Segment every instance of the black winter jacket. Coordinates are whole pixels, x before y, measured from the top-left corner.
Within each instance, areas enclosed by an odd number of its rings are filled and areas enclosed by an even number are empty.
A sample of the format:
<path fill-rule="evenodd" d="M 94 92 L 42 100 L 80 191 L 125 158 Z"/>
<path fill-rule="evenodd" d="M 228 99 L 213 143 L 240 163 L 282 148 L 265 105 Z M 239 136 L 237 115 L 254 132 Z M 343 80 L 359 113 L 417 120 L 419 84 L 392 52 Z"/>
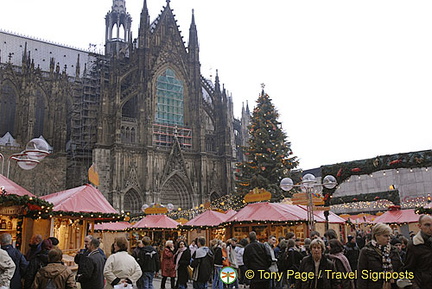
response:
<path fill-rule="evenodd" d="M 80 282 L 82 289 L 104 289 L 104 279 L 103 272 L 106 260 L 99 251 L 95 250 L 97 251 L 92 252 L 87 256 L 82 256 L 80 259 L 79 269 L 77 275 L 77 281 Z"/>
<path fill-rule="evenodd" d="M 140 265 L 142 272 L 158 272 L 160 268 L 160 262 L 159 255 L 155 248 L 154 247 L 149 245 L 141 248 L 139 248 L 138 254 L 136 260 L 139 265 Z"/>
<path fill-rule="evenodd" d="M 263 270 L 268 271 L 270 266 L 272 263 L 272 258 L 269 251 L 264 244 L 256 241 L 253 241 L 247 245 L 244 250 L 243 259 L 245 266 L 249 269 L 255 271 L 254 278 L 250 281 L 254 282 L 258 282 L 263 281 L 260 277 L 258 270 Z"/>
<path fill-rule="evenodd" d="M 377 280 L 371 279 L 369 272 L 383 272 L 382 256 L 379 251 L 375 247 L 368 243 L 361 249 L 358 262 L 358 270 L 357 289 L 382 289 L 383 285 L 384 279 L 380 278 Z M 396 247 L 392 246 L 390 252 L 390 256 L 393 269 L 394 272 L 401 272 L 403 264 L 397 249 Z M 392 288 L 397 289 L 396 283 L 392 283 Z"/>
<path fill-rule="evenodd" d="M 315 278 L 309 278 L 305 282 L 298 278 L 296 280 L 296 284 L 295 289 L 314 289 L 315 282 L 317 282 L 317 287 L 315 288 L 322 289 L 339 289 L 340 281 L 335 278 L 327 278 L 326 270 L 337 271 L 333 262 L 329 260 L 323 255 L 320 262 L 319 267 L 319 273 L 315 275 L 315 263 L 311 255 L 310 255 L 303 258 L 300 264 L 299 272 L 313 272 Z"/>
<path fill-rule="evenodd" d="M 405 261 L 405 265 L 403 269 L 414 273 L 414 280 L 412 280 L 413 285 L 413 289 L 421 288 L 422 289 L 432 289 L 432 240 L 419 232 L 414 236 L 412 241 L 409 242 L 407 248 Z"/>

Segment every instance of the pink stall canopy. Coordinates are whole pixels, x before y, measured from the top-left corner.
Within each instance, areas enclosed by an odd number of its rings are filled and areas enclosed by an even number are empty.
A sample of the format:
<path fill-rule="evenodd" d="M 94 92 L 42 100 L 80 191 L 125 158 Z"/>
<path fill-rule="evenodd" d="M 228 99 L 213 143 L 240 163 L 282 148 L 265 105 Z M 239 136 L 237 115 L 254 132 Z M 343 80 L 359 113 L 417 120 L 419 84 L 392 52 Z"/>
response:
<path fill-rule="evenodd" d="M 94 230 L 101 231 L 124 231 L 128 228 L 131 227 L 131 224 L 127 222 L 114 222 L 112 223 L 107 223 L 95 224 L 94 226 Z"/>
<path fill-rule="evenodd" d="M 216 227 L 220 225 L 222 223 L 228 220 L 235 212 L 236 211 L 231 210 L 231 213 L 229 210 L 227 213 L 223 213 L 215 211 L 210 210 L 206 210 L 206 211 L 197 216 L 186 223 L 185 222 L 184 226 L 201 227 Z"/>
<path fill-rule="evenodd" d="M 420 215 L 416 214 L 414 209 L 407 209 L 405 210 L 390 210 L 386 212 L 380 216 L 376 217 L 372 222 L 373 223 L 395 223 L 399 224 L 404 223 L 417 223 L 419 219 Z"/>
<path fill-rule="evenodd" d="M 111 205 L 106 199 L 101 192 L 91 185 L 87 184 L 82 186 L 59 192 L 44 196 L 40 197 L 43 199 L 54 204 L 53 211 L 76 212 L 94 213 L 115 214 L 119 214 Z"/>
<path fill-rule="evenodd" d="M 165 215 L 147 215 L 135 224 L 131 226 L 131 228 L 148 229 L 175 229 L 178 227 L 179 223 L 176 221 L 170 218 Z"/>
<path fill-rule="evenodd" d="M 0 174 L 0 187 L 3 187 L 7 194 L 14 194 L 19 196 L 23 196 L 26 195 L 30 197 L 36 197 L 36 196 L 17 184 L 4 176 Z"/>
<path fill-rule="evenodd" d="M 263 202 L 261 203 L 253 203 L 249 204 L 240 210 L 239 212 L 228 219 L 227 222 L 241 222 L 268 221 L 278 222 L 291 221 L 307 221 L 307 212 L 299 206 L 282 204 L 278 203 L 273 203 Z"/>

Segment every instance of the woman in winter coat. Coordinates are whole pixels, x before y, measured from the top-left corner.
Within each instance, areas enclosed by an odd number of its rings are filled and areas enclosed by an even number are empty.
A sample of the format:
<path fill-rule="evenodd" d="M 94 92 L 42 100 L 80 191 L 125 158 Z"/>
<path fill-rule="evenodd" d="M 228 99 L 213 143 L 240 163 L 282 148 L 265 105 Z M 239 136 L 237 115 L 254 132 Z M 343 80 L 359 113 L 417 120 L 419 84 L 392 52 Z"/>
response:
<path fill-rule="evenodd" d="M 114 240 L 114 249 L 115 253 L 109 256 L 105 264 L 103 274 L 106 280 L 106 284 L 105 289 L 112 289 L 114 285 L 120 284 L 122 283 L 127 284 L 131 284 L 135 285 L 138 279 L 141 277 L 142 273 L 141 269 L 139 265 L 133 257 L 127 252 L 128 246 L 128 240 L 124 237 L 116 237 Z"/>
<path fill-rule="evenodd" d="M 358 264 L 358 274 L 357 289 L 377 289 L 398 288 L 394 280 L 385 281 L 385 277 L 381 276 L 382 277 L 375 278 L 372 274 L 376 275 L 380 274 L 382 275 L 389 272 L 401 272 L 403 264 L 399 254 L 397 248 L 390 244 L 390 237 L 392 230 L 387 224 L 377 223 L 372 230 L 372 240 L 363 247 L 360 252 Z"/>
<path fill-rule="evenodd" d="M 175 266 L 177 273 L 177 281 L 176 288 L 181 289 L 186 289 L 189 276 L 188 270 L 187 268 L 190 263 L 191 259 L 191 253 L 189 248 L 184 240 L 180 240 L 178 244 L 179 246 L 177 251 L 175 254 Z"/>
<path fill-rule="evenodd" d="M 173 241 L 171 240 L 166 241 L 166 242 L 164 250 L 162 254 L 161 271 L 162 278 L 161 283 L 161 289 L 165 289 L 165 286 L 167 278 L 170 277 L 171 289 L 175 289 L 175 282 L 176 272 L 174 258 L 174 248 Z"/>
<path fill-rule="evenodd" d="M 62 289 L 75 289 L 77 288 L 74 275 L 70 269 L 61 262 L 63 254 L 61 250 L 55 247 L 48 252 L 48 264 L 40 269 L 37 273 L 34 280 L 33 285 L 33 289 L 47 289 L 51 288 Z"/>
<path fill-rule="evenodd" d="M 310 247 L 311 255 L 303 258 L 300 264 L 299 273 L 308 272 L 308 277 L 310 273 L 314 278 L 307 277 L 305 281 L 300 278 L 296 278 L 296 289 L 312 289 L 316 288 L 323 289 L 335 289 L 339 288 L 339 281 L 335 278 L 327 278 L 330 277 L 326 274 L 326 270 L 335 271 L 335 267 L 332 261 L 328 260 L 324 255 L 325 247 L 324 241 L 320 238 L 316 238 L 311 242 Z"/>
<path fill-rule="evenodd" d="M 343 244 L 339 240 L 335 239 L 331 239 L 328 243 L 330 248 L 328 257 L 334 262 L 337 272 L 347 273 L 352 271 L 349 261 L 343 252 L 344 248 Z M 341 289 L 355 289 L 354 279 L 347 278 L 345 279 L 341 279 Z"/>

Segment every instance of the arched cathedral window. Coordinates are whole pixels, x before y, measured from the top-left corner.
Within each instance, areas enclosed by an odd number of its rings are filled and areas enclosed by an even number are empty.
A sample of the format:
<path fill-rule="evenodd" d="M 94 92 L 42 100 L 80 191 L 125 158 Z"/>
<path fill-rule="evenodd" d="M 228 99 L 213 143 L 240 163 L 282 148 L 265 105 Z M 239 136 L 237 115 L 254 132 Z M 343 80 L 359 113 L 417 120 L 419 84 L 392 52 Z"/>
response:
<path fill-rule="evenodd" d="M 157 100 L 156 115 L 155 122 L 161 124 L 175 125 L 184 126 L 184 90 L 183 81 L 177 78 L 174 71 L 168 68 L 165 72 L 158 76 L 156 85 L 157 89 L 156 94 Z"/>
<path fill-rule="evenodd" d="M 4 135 L 6 132 L 10 132 L 13 135 L 15 135 L 15 123 L 16 101 L 16 97 L 17 99 L 16 93 L 12 85 L 8 83 L 6 83 L 1 86 L 0 91 L 0 137 Z"/>

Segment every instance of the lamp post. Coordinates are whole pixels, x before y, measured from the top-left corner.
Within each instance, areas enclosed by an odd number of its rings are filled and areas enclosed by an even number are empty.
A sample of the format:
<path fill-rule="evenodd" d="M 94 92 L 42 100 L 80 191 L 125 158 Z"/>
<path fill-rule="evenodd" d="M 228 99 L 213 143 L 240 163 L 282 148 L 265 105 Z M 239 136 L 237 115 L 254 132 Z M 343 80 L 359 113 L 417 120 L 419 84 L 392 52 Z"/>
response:
<path fill-rule="evenodd" d="M 37 166 L 46 156 L 50 154 L 50 147 L 44 139 L 40 138 L 34 138 L 27 143 L 25 150 L 20 153 L 16 153 L 9 156 L 8 160 L 6 177 L 9 178 L 10 168 L 10 161 L 12 160 L 16 161 L 19 167 L 25 170 L 30 170 Z M 4 175 L 4 163 L 5 159 L 4 155 L 0 153 L 0 157 L 2 160 L 2 169 L 1 174 Z"/>
<path fill-rule="evenodd" d="M 325 176 L 321 184 L 317 183 L 316 178 L 313 174 L 307 173 L 309 174 L 304 175 L 300 185 L 294 185 L 291 178 L 285 178 L 281 180 L 280 185 L 281 189 L 285 191 L 290 191 L 294 187 L 301 187 L 302 192 L 306 193 L 307 201 L 307 214 L 308 228 L 310 232 L 315 230 L 314 214 L 313 201 L 313 194 L 316 189 L 319 188 L 318 192 L 320 192 L 323 186 L 329 189 L 333 189 L 337 184 L 336 178 L 334 176 L 330 175 Z"/>

